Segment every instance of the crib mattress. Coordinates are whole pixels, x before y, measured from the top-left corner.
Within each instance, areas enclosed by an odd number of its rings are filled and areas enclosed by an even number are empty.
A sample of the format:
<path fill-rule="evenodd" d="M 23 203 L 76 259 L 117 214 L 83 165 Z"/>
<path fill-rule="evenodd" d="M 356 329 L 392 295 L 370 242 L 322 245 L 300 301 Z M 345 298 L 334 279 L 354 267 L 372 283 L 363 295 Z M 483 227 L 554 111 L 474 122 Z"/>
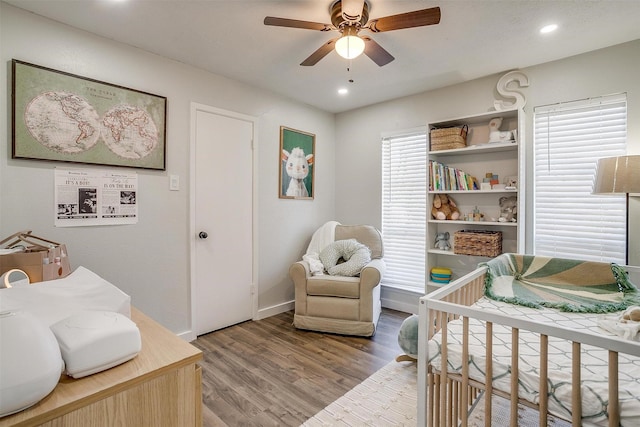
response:
<path fill-rule="evenodd" d="M 608 401 L 608 351 L 593 346 L 581 345 L 583 426 L 607 426 L 606 408 Z M 556 416 L 571 420 L 571 361 L 572 342 L 549 336 L 548 378 L 549 384 L 549 411 Z M 560 312 L 553 309 L 536 309 L 499 302 L 482 297 L 473 307 L 486 311 L 495 311 L 510 317 L 523 317 L 539 323 L 547 323 L 566 328 L 616 337 L 597 325 L 598 315 Z M 640 357 L 623 354 L 619 354 L 619 396 L 622 426 L 640 426 Z M 539 366 L 540 340 L 537 334 L 520 329 L 519 342 L 519 397 L 536 404 L 539 403 Z M 493 387 L 499 391 L 510 392 L 511 329 L 494 323 L 493 330 Z M 469 318 L 469 377 L 484 384 L 486 368 L 485 327 L 483 322 Z M 448 373 L 462 373 L 462 319 L 448 322 Z M 441 365 L 441 333 L 437 333 L 428 344 L 429 363 L 439 372 Z"/>

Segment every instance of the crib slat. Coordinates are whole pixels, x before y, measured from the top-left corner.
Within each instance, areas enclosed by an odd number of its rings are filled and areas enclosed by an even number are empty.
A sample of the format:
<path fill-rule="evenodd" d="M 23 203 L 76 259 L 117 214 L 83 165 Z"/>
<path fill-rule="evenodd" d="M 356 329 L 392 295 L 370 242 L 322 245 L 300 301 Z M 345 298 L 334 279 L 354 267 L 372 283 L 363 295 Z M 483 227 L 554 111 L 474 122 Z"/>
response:
<path fill-rule="evenodd" d="M 511 367 L 512 365 L 511 374 L 511 393 L 510 424 L 511 427 L 518 427 L 518 381 L 519 369 L 518 365 L 519 359 L 519 350 L 518 346 L 519 342 L 519 330 L 516 328 L 512 328 L 512 350 Z"/>
<path fill-rule="evenodd" d="M 435 318 L 434 311 L 430 310 L 428 312 L 428 322 L 426 326 L 427 328 L 427 340 L 431 340 L 436 332 L 437 331 L 436 327 L 437 327 Z"/>
<path fill-rule="evenodd" d="M 462 427 L 467 427 L 468 417 L 468 410 L 469 406 L 468 402 L 469 374 L 469 317 L 463 317 L 463 327 L 462 372 L 462 399 L 460 403 L 460 412 L 462 416 L 461 423 L 462 421 Z"/>
<path fill-rule="evenodd" d="M 435 382 L 433 373 L 429 372 L 427 376 L 427 388 L 428 392 L 426 405 L 427 405 L 426 413 L 427 427 L 433 427 L 433 422 L 434 406 L 433 404 L 435 396 L 435 391 L 434 382 Z"/>
<path fill-rule="evenodd" d="M 429 417 L 431 423 L 429 427 L 434 427 L 434 424 L 438 424 L 440 417 L 440 408 L 441 394 L 440 375 L 434 375 L 434 392 L 433 411 L 433 415 Z"/>
<path fill-rule="evenodd" d="M 451 406 L 452 412 L 452 420 L 453 425 L 457 424 L 460 415 L 459 412 L 459 405 L 461 389 L 458 381 L 453 381 L 452 384 L 454 388 L 454 396 L 455 400 Z"/>
<path fill-rule="evenodd" d="M 620 424 L 620 410 L 618 396 L 618 353 L 613 351 L 609 351 L 609 400 L 608 409 L 609 427 L 618 427 Z"/>
<path fill-rule="evenodd" d="M 477 390 L 475 387 L 471 386 L 468 389 L 468 402 L 470 402 L 469 404 L 474 402 L 477 395 Z"/>
<path fill-rule="evenodd" d="M 485 390 L 485 427 L 491 427 L 492 415 L 492 405 L 493 383 L 493 354 L 492 350 L 493 342 L 493 322 L 486 322 L 486 377 L 485 381 L 486 385 Z"/>
<path fill-rule="evenodd" d="M 451 380 L 447 380 L 447 398 L 448 402 L 455 403 L 455 401 L 453 391 L 453 384 Z M 445 427 L 453 426 L 452 420 L 453 404 L 452 404 L 447 405 L 446 421 L 444 425 Z"/>
<path fill-rule="evenodd" d="M 440 421 L 439 426 L 444 427 L 446 426 L 447 405 L 447 369 L 448 347 L 448 332 L 447 323 L 445 320 L 441 326 L 442 341 L 441 346 L 441 375 L 440 412 Z"/>
<path fill-rule="evenodd" d="M 572 345 L 572 426 L 577 427 L 581 427 L 582 410 L 581 387 L 581 350 L 580 352 L 581 344 L 578 342 L 573 342 Z"/>
<path fill-rule="evenodd" d="M 540 335 L 540 373 L 539 396 L 539 427 L 547 427 L 548 397 L 548 335 Z"/>

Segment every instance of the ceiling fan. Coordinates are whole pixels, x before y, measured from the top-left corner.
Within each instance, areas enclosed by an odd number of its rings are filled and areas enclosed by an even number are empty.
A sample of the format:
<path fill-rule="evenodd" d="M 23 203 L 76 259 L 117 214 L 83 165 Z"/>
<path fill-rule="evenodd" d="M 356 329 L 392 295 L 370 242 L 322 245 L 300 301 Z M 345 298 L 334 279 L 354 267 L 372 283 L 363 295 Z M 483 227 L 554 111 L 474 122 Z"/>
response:
<path fill-rule="evenodd" d="M 329 31 L 337 31 L 342 35 L 328 41 L 303 61 L 300 65 L 305 66 L 313 66 L 335 48 L 340 55 L 348 59 L 354 58 L 363 53 L 373 60 L 378 66 L 383 66 L 396 59 L 370 37 L 358 35 L 360 31 L 365 30 L 375 33 L 438 24 L 441 16 L 439 7 L 425 9 L 369 20 L 369 2 L 365 0 L 336 0 L 329 8 L 331 20 L 331 24 L 326 24 L 300 20 L 267 16 L 264 20 L 265 25 L 315 30 L 324 32 Z"/>

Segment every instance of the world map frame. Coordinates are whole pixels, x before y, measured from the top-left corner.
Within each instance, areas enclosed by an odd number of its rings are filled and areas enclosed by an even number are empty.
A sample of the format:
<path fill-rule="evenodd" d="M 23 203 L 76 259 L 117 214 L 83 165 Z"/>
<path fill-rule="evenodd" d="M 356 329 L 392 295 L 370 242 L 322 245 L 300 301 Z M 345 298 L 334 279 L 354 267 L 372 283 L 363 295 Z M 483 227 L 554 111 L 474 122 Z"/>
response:
<path fill-rule="evenodd" d="M 13 59 L 12 64 L 12 159 L 40 160 L 127 167 L 158 170 L 166 170 L 166 122 L 167 98 L 162 96 Z"/>

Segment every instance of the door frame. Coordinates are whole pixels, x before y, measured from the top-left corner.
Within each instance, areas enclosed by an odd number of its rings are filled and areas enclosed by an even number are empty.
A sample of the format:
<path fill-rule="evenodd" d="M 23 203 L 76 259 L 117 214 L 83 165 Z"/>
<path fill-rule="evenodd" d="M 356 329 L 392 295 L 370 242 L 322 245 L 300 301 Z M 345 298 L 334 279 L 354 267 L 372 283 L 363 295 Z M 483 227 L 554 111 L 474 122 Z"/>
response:
<path fill-rule="evenodd" d="M 258 264 L 258 235 L 257 231 L 258 221 L 258 187 L 257 183 L 258 165 L 257 125 L 258 121 L 257 117 L 251 116 L 198 103 L 191 101 L 190 112 L 190 140 L 189 149 L 190 169 L 189 196 L 190 202 L 189 225 L 189 235 L 188 240 L 190 244 L 190 278 L 189 282 L 190 292 L 190 314 L 191 321 L 188 342 L 197 339 L 194 328 L 195 322 L 195 302 L 197 297 L 196 280 L 196 268 L 195 255 L 197 238 L 196 233 L 196 208 L 195 191 L 196 171 L 195 165 L 196 131 L 196 116 L 199 111 L 248 122 L 252 125 L 252 259 L 251 309 L 253 321 L 255 320 L 258 312 L 258 284 L 257 280 Z"/>

